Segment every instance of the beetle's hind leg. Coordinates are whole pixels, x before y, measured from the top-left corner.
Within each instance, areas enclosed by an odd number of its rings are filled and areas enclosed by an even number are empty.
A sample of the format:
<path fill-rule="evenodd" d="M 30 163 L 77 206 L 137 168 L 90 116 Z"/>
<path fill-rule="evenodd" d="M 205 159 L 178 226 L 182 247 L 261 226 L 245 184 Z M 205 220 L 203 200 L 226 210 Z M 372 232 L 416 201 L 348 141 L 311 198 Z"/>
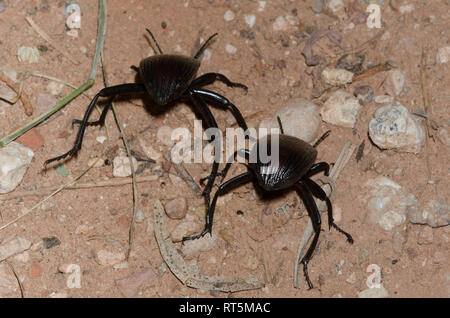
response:
<path fill-rule="evenodd" d="M 307 266 L 313 255 L 315 249 L 317 245 L 320 233 L 321 227 L 321 216 L 316 204 L 313 198 L 312 194 L 307 185 L 301 180 L 295 185 L 299 191 L 300 196 L 305 206 L 309 216 L 310 216 L 315 234 L 309 248 L 304 256 L 300 262 L 303 266 L 304 273 L 309 289 L 314 288 L 309 278 Z"/>
<path fill-rule="evenodd" d="M 332 210 L 332 205 L 330 200 L 323 189 L 316 183 L 310 179 L 308 178 L 304 178 L 301 180 L 303 180 L 310 190 L 314 196 L 315 196 L 321 200 L 326 202 L 328 213 L 328 220 L 329 228 L 333 227 L 334 228 L 340 233 L 345 235 L 347 239 L 347 240 L 351 245 L 354 242 L 352 236 L 348 233 L 343 230 L 338 226 L 334 223 L 333 215 Z"/>
<path fill-rule="evenodd" d="M 111 97 L 107 103 L 104 107 L 100 116 L 98 120 L 97 121 L 87 122 L 84 124 L 87 126 L 104 126 L 105 122 L 106 116 L 108 112 L 111 107 L 114 97 Z M 72 122 L 72 126 L 76 124 L 83 124 L 83 120 L 75 119 L 73 119 Z"/>

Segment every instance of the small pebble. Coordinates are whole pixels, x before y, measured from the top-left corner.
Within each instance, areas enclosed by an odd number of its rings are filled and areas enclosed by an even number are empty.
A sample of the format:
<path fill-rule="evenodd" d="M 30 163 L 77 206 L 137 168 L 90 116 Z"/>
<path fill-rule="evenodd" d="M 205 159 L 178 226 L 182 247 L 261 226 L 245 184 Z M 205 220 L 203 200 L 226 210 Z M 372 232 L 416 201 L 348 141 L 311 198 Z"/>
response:
<path fill-rule="evenodd" d="M 388 104 L 393 102 L 395 98 L 389 95 L 379 95 L 374 97 L 374 102 L 378 104 Z"/>
<path fill-rule="evenodd" d="M 234 46 L 230 44 L 227 44 L 225 47 L 226 52 L 230 54 L 235 54 L 237 52 L 237 48 Z"/>
<path fill-rule="evenodd" d="M 185 217 L 187 208 L 187 203 L 185 198 L 183 197 L 178 197 L 178 198 L 168 201 L 165 205 L 165 209 L 166 213 L 170 218 L 175 219 L 181 219 Z"/>
<path fill-rule="evenodd" d="M 244 19 L 247 25 L 251 28 L 255 25 L 256 17 L 254 14 L 246 14 L 245 16 L 244 14 Z"/>
<path fill-rule="evenodd" d="M 279 129 L 279 125 L 277 117 L 280 117 L 283 129 L 285 134 L 297 137 L 307 142 L 313 142 L 318 137 L 320 126 L 320 117 L 317 106 L 312 102 L 308 100 L 300 98 L 296 98 L 288 101 L 285 105 L 278 109 L 273 117 L 265 119 L 259 124 L 259 128 L 265 128 L 268 130 L 260 130 L 258 137 L 260 138 L 266 134 L 271 132 L 271 128 Z"/>
<path fill-rule="evenodd" d="M 127 177 L 131 175 L 131 168 L 129 158 L 126 156 L 118 156 L 114 158 L 113 163 L 113 176 L 116 177 Z M 133 166 L 135 171 L 136 171 L 138 167 L 138 163 L 136 159 L 132 156 Z"/>
<path fill-rule="evenodd" d="M 208 234 L 198 239 L 185 241 L 181 247 L 181 251 L 184 256 L 189 257 L 193 257 L 198 255 L 201 253 L 206 252 L 213 249 L 218 244 L 218 238 L 214 231 L 211 236 Z"/>
<path fill-rule="evenodd" d="M 374 96 L 374 92 L 370 85 L 365 85 L 363 86 L 358 86 L 354 91 L 354 96 L 357 97 L 361 104 L 364 105 L 372 101 Z"/>
<path fill-rule="evenodd" d="M 446 46 L 439 49 L 437 54 L 436 56 L 436 60 L 437 62 L 442 64 L 446 63 L 450 61 L 450 46 Z"/>
<path fill-rule="evenodd" d="M 286 20 L 283 16 L 278 16 L 275 20 L 272 26 L 273 30 L 276 31 L 287 31 L 288 27 L 288 24 Z"/>
<path fill-rule="evenodd" d="M 22 46 L 18 48 L 18 50 L 17 54 L 19 62 L 37 63 L 39 61 L 40 55 L 39 51 L 37 47 L 30 47 Z"/>
<path fill-rule="evenodd" d="M 226 22 L 230 22 L 230 21 L 234 20 L 235 16 L 235 13 L 231 10 L 227 10 L 224 15 L 224 19 Z"/>
<path fill-rule="evenodd" d="M 19 185 L 29 166 L 34 155 L 33 151 L 17 142 L 14 141 L 3 147 L 0 150 L 0 194 L 8 193 L 12 191 Z"/>
<path fill-rule="evenodd" d="M 379 224 L 384 230 L 389 231 L 405 222 L 408 211 L 417 205 L 417 199 L 411 194 L 406 193 L 404 189 L 401 186 L 389 179 L 384 177 L 376 177 L 378 178 L 368 180 L 363 186 L 364 188 L 369 190 L 361 197 L 362 202 L 366 202 L 368 209 L 368 218 L 373 223 Z"/>
<path fill-rule="evenodd" d="M 125 254 L 122 252 L 112 252 L 104 250 L 100 250 L 97 254 L 97 259 L 99 264 L 104 266 L 113 265 L 117 264 L 125 259 Z"/>
<path fill-rule="evenodd" d="M 340 86 L 351 82 L 354 74 L 351 72 L 344 69 L 336 68 L 325 68 L 322 72 L 321 76 L 324 83 L 334 86 Z"/>
<path fill-rule="evenodd" d="M 162 126 L 158 129 L 157 134 L 157 139 L 163 144 L 167 146 L 172 146 L 174 143 L 171 136 L 172 136 L 172 132 L 173 130 L 171 127 L 167 126 Z"/>
<path fill-rule="evenodd" d="M 349 277 L 346 280 L 347 283 L 351 284 L 355 284 L 357 281 L 356 273 L 354 272 L 352 273 L 351 273 Z"/>
<path fill-rule="evenodd" d="M 384 286 L 379 287 L 381 288 L 369 288 L 365 290 L 358 293 L 358 297 L 361 298 L 385 298 L 389 296 L 389 295 L 388 291 L 384 288 Z"/>
<path fill-rule="evenodd" d="M 334 13 L 335 13 L 344 9 L 344 4 L 342 0 L 330 0 L 329 2 L 328 0 L 327 7 Z"/>
<path fill-rule="evenodd" d="M 419 209 L 414 209 L 409 211 L 409 218 L 411 223 L 420 224 L 426 224 L 432 227 L 440 227 L 445 226 L 450 224 L 450 207 L 444 199 L 438 199 L 440 200 L 433 199 L 435 200 L 429 200 L 425 205 L 422 211 L 419 211 Z"/>
<path fill-rule="evenodd" d="M 51 237 L 46 237 L 42 239 L 43 241 L 44 247 L 47 249 L 49 249 L 55 246 L 57 246 L 61 244 L 61 242 L 57 237 L 53 236 Z"/>
<path fill-rule="evenodd" d="M 450 146 L 450 136 L 447 129 L 442 127 L 441 126 L 438 130 L 436 135 L 438 140 L 444 144 L 444 145 L 449 146 Z"/>
<path fill-rule="evenodd" d="M 323 120 L 328 123 L 339 126 L 353 128 L 357 120 L 359 111 L 361 109 L 361 105 L 358 100 L 352 95 L 343 90 L 338 90 L 331 95 L 320 110 L 321 115 Z"/>
<path fill-rule="evenodd" d="M 374 118 L 369 122 L 369 135 L 372 141 L 381 149 L 392 149 L 399 152 L 419 153 L 424 145 L 425 139 L 425 132 L 423 127 L 403 105 L 398 104 L 396 105 L 386 105 L 376 110 L 374 114 Z"/>

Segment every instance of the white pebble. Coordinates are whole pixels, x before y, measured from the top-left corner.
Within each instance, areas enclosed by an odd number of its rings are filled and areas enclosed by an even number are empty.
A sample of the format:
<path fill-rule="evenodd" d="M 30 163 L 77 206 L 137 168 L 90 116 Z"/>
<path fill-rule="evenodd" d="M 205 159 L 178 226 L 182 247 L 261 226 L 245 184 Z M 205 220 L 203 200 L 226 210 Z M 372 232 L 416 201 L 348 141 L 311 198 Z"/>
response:
<path fill-rule="evenodd" d="M 100 265 L 106 266 L 110 265 L 114 265 L 121 262 L 126 259 L 125 258 L 125 254 L 122 252 L 111 252 L 104 250 L 100 250 L 97 254 L 97 259 Z"/>
<path fill-rule="evenodd" d="M 323 120 L 328 123 L 339 126 L 353 128 L 357 120 L 359 111 L 361 107 L 359 100 L 352 95 L 343 90 L 339 90 L 334 92 L 324 104 L 320 111 Z"/>
<path fill-rule="evenodd" d="M 408 110 L 407 108 L 400 104 L 395 105 L 388 105 L 381 107 L 375 112 L 374 117 L 369 124 L 369 135 L 372 141 L 381 149 L 393 149 L 399 152 L 419 153 L 421 150 L 425 141 L 425 133 L 423 128 Z"/>
<path fill-rule="evenodd" d="M 230 54 L 235 54 L 237 52 L 237 48 L 234 46 L 230 44 L 227 44 L 225 48 L 226 52 Z"/>
<path fill-rule="evenodd" d="M 247 14 L 249 15 L 244 15 L 244 18 L 247 25 L 251 28 L 254 26 L 256 20 L 256 16 L 253 14 Z"/>
<path fill-rule="evenodd" d="M 0 149 L 0 194 L 8 193 L 12 191 L 19 185 L 29 166 L 33 157 L 34 157 L 34 152 L 30 149 L 16 142 L 12 142 Z"/>
<path fill-rule="evenodd" d="M 409 213 L 410 218 L 410 222 L 418 224 L 426 224 L 432 227 L 437 227 L 446 226 L 450 224 L 450 207 L 443 198 L 439 200 L 429 200 L 425 205 L 422 211 L 417 210 L 419 209 L 410 210 Z"/>
<path fill-rule="evenodd" d="M 227 10 L 224 15 L 224 19 L 226 22 L 230 22 L 230 21 L 234 20 L 235 16 L 235 13 L 231 10 Z"/>
<path fill-rule="evenodd" d="M 338 12 L 339 11 L 344 9 L 344 4 L 342 0 L 330 0 L 327 5 L 328 8 L 334 13 Z"/>
<path fill-rule="evenodd" d="M 450 46 L 446 46 L 439 49 L 437 54 L 436 57 L 437 62 L 441 63 L 442 64 L 449 62 L 450 58 Z"/>
<path fill-rule="evenodd" d="M 334 86 L 340 86 L 351 82 L 354 74 L 351 72 L 343 69 L 335 68 L 325 68 L 322 72 L 321 76 L 324 83 Z"/>
<path fill-rule="evenodd" d="M 378 104 L 385 104 L 392 103 L 394 101 L 394 97 L 393 97 L 389 95 L 379 95 L 374 97 L 374 102 Z"/>
<path fill-rule="evenodd" d="M 266 1 L 258 1 L 258 12 L 260 12 L 264 11 L 266 3 Z"/>
<path fill-rule="evenodd" d="M 102 144 L 104 143 L 104 141 L 108 138 L 105 136 L 98 136 L 96 139 L 96 141 Z"/>
<path fill-rule="evenodd" d="M 362 186 L 367 190 L 361 199 L 361 200 L 367 204 L 369 220 L 373 223 L 380 225 L 384 230 L 389 231 L 405 222 L 408 211 L 416 206 L 417 200 L 413 194 L 408 193 L 399 185 L 393 181 L 385 177 L 379 177 L 374 179 L 370 179 Z"/>
<path fill-rule="evenodd" d="M 157 134 L 157 139 L 162 143 L 167 146 L 172 146 L 174 142 L 172 138 L 172 133 L 173 129 L 171 127 L 167 126 L 162 126 L 158 129 Z"/>
<path fill-rule="evenodd" d="M 381 285 L 380 288 L 369 288 L 365 290 L 358 293 L 358 297 L 361 298 L 385 298 L 389 296 L 389 294 L 387 290 Z"/>
<path fill-rule="evenodd" d="M 312 142 L 317 138 L 320 127 L 320 118 L 317 106 L 312 102 L 308 100 L 300 98 L 296 98 L 287 102 L 285 105 L 279 108 L 273 117 L 265 119 L 260 123 L 259 128 L 267 128 L 267 133 L 271 133 L 271 128 L 279 128 L 277 117 L 280 117 L 283 129 L 285 134 L 297 137 L 307 142 Z M 259 138 L 266 134 L 261 129 Z"/>
<path fill-rule="evenodd" d="M 288 27 L 288 25 L 286 19 L 282 16 L 278 16 L 275 20 L 272 26 L 274 31 L 286 31 Z"/>
<path fill-rule="evenodd" d="M 212 249 L 216 246 L 218 242 L 218 238 L 216 234 L 213 232 L 212 236 L 208 234 L 198 239 L 185 241 L 181 248 L 181 251 L 184 256 L 189 257 L 193 257 L 203 252 L 206 252 Z"/>
<path fill-rule="evenodd" d="M 39 61 L 40 55 L 39 51 L 36 47 L 32 47 L 20 46 L 18 50 L 18 58 L 19 62 L 37 63 Z"/>
<path fill-rule="evenodd" d="M 126 156 L 118 156 L 114 158 L 113 163 L 113 176 L 118 177 L 127 177 L 131 175 L 131 168 L 129 158 Z M 138 163 L 136 159 L 132 156 L 133 166 L 135 171 L 136 171 L 138 167 Z"/>

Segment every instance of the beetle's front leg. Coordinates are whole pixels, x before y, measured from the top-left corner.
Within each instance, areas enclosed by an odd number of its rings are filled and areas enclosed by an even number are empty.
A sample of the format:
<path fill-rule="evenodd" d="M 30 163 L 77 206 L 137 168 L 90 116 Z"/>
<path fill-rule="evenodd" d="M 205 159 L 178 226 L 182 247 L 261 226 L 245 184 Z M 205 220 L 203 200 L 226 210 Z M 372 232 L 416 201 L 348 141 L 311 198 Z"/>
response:
<path fill-rule="evenodd" d="M 52 162 L 61 160 L 74 155 L 81 149 L 84 135 L 86 127 L 88 126 L 90 122 L 88 121 L 94 107 L 100 97 L 109 97 L 113 98 L 114 96 L 132 93 L 140 93 L 146 91 L 144 85 L 140 84 L 133 83 L 131 84 L 123 84 L 102 89 L 92 100 L 89 105 L 82 120 L 80 121 L 80 125 L 74 145 L 74 147 L 67 152 L 59 156 L 49 159 L 45 161 L 44 166 L 45 167 Z M 95 124 L 100 121 L 104 121 L 104 117 L 106 117 L 106 114 L 110 107 L 109 103 L 103 111 L 100 117 L 99 121 L 95 122 L 91 122 Z"/>

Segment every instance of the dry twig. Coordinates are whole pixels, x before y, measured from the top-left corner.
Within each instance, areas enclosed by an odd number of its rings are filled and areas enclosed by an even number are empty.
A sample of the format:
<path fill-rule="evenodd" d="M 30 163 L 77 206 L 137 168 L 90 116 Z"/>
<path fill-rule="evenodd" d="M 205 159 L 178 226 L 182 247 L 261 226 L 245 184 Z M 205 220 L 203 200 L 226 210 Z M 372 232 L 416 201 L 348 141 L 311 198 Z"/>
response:
<path fill-rule="evenodd" d="M 0 73 L 0 80 L 2 81 L 9 87 L 16 92 L 17 96 L 15 97 L 11 100 L 7 100 L 5 99 L 8 103 L 15 104 L 19 98 L 22 102 L 25 112 L 26 116 L 31 116 L 33 113 L 33 108 L 30 101 L 28 96 L 23 90 L 23 79 L 18 87 L 14 81 L 13 81 L 6 76 L 1 72 Z"/>

